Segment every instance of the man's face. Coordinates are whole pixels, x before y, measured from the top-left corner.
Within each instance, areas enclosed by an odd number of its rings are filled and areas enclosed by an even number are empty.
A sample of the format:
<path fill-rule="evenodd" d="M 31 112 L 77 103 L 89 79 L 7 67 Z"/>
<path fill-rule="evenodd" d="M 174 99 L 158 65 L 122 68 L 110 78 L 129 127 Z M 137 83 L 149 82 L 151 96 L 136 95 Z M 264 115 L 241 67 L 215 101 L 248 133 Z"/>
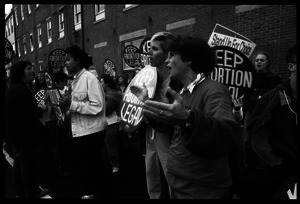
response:
<path fill-rule="evenodd" d="M 66 54 L 66 66 L 68 73 L 72 74 L 76 74 L 78 72 L 79 68 L 79 61 L 76 61 L 70 54 Z"/>
<path fill-rule="evenodd" d="M 169 52 L 168 57 L 165 62 L 166 62 L 168 67 L 171 68 L 170 77 L 172 79 L 178 80 L 181 81 L 181 80 L 185 74 L 188 68 L 185 62 L 183 62 L 180 55 L 176 53 L 172 52 Z"/>
<path fill-rule="evenodd" d="M 167 57 L 167 53 L 164 53 L 162 48 L 161 45 L 162 42 L 154 40 L 151 40 L 150 45 L 151 43 L 150 49 L 150 53 L 149 51 L 150 57 L 150 65 L 154 67 L 158 67 L 164 64 Z"/>
<path fill-rule="evenodd" d="M 255 60 L 255 67 L 256 71 L 263 71 L 267 70 L 268 62 L 267 57 L 263 54 L 258 54 Z"/>
<path fill-rule="evenodd" d="M 37 78 L 38 76 L 38 81 L 41 83 L 43 83 L 45 79 L 45 73 L 38 73 Z"/>

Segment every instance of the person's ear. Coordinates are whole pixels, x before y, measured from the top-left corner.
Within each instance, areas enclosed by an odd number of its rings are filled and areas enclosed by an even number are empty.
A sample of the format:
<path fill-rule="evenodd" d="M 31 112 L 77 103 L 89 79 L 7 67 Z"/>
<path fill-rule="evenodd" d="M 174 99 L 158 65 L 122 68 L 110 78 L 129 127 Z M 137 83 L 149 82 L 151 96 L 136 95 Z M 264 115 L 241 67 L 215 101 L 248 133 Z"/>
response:
<path fill-rule="evenodd" d="M 289 63 L 288 66 L 288 70 L 291 72 L 295 72 L 296 70 L 295 64 L 294 66 L 292 63 Z"/>

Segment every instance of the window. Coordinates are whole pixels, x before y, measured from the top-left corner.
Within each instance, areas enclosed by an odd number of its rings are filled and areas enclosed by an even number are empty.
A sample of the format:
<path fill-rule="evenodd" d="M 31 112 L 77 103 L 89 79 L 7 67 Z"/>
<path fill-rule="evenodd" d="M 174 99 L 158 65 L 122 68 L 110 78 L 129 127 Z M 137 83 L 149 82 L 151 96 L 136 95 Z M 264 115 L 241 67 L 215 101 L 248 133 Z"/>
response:
<path fill-rule="evenodd" d="M 131 7 L 135 5 L 136 4 L 125 4 L 125 8 Z"/>
<path fill-rule="evenodd" d="M 24 18 L 24 7 L 22 3 L 21 5 L 21 19 L 23 22 Z"/>
<path fill-rule="evenodd" d="M 48 44 L 52 42 L 52 30 L 51 23 L 51 19 L 47 20 L 47 34 Z"/>
<path fill-rule="evenodd" d="M 75 30 L 77 30 L 81 29 L 81 5 L 77 4 L 78 5 L 74 5 L 74 20 Z"/>
<path fill-rule="evenodd" d="M 20 41 L 21 40 L 17 39 L 17 43 L 18 51 L 18 57 L 21 57 L 20 46 Z"/>
<path fill-rule="evenodd" d="M 41 26 L 38 26 L 37 29 L 37 34 L 38 44 L 38 48 L 41 48 L 42 46 L 42 41 L 41 37 L 42 33 Z"/>
<path fill-rule="evenodd" d="M 59 14 L 59 38 L 63 38 L 64 36 L 64 14 L 65 13 L 61 12 Z"/>
<path fill-rule="evenodd" d="M 103 4 L 95 4 L 95 20 L 97 21 L 103 19 L 105 19 L 105 5 Z"/>
<path fill-rule="evenodd" d="M 16 26 L 18 26 L 18 20 L 17 11 L 17 7 L 15 7 L 14 10 L 15 14 Z"/>
<path fill-rule="evenodd" d="M 28 14 L 31 14 L 31 11 L 30 4 L 28 4 Z"/>
<path fill-rule="evenodd" d="M 7 21 L 6 24 L 7 29 L 8 33 L 8 35 L 9 37 L 11 33 L 10 30 L 9 21 Z"/>
<path fill-rule="evenodd" d="M 27 53 L 26 44 L 26 37 L 24 34 L 23 39 L 23 47 L 24 55 L 28 54 Z"/>
<path fill-rule="evenodd" d="M 15 32 L 14 31 L 13 17 L 12 15 L 10 18 L 10 25 L 11 33 Z"/>
<path fill-rule="evenodd" d="M 9 35 L 8 32 L 9 28 L 7 27 L 10 27 L 6 24 L 5 36 L 7 39 Z"/>
<path fill-rule="evenodd" d="M 31 32 L 30 35 L 30 51 L 33 52 L 34 51 L 33 40 L 33 32 Z"/>

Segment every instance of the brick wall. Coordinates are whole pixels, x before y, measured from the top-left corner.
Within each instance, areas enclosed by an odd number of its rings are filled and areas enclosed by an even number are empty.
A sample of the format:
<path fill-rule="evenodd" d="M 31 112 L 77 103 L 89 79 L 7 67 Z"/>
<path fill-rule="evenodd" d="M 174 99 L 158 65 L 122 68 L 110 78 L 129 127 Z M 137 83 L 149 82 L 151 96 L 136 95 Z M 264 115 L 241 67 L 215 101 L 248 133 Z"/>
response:
<path fill-rule="evenodd" d="M 65 48 L 72 44 L 77 44 L 93 57 L 95 65 L 99 74 L 103 73 L 103 61 L 110 58 L 115 64 L 117 68 L 117 74 L 122 73 L 122 54 L 120 36 L 130 33 L 142 30 L 146 30 L 146 37 L 150 36 L 159 31 L 164 31 L 168 28 L 173 28 L 168 31 L 178 34 L 186 34 L 203 37 L 204 39 L 208 40 L 216 24 L 220 24 L 240 34 L 253 41 L 257 46 L 250 58 L 251 62 L 258 51 L 264 50 L 271 54 L 272 62 L 271 70 L 276 73 L 280 73 L 285 80 L 289 76 L 285 64 L 285 56 L 289 47 L 296 42 L 296 5 L 242 5 L 238 6 L 232 5 L 150 5 L 142 4 L 129 10 L 124 10 L 124 5 L 120 4 L 112 5 L 105 5 L 105 19 L 95 23 L 94 8 L 94 4 L 82 4 L 83 28 L 74 34 L 73 5 L 68 4 L 64 5 L 65 21 L 65 38 L 58 40 L 58 18 L 57 9 L 63 5 L 52 4 L 44 5 L 40 4 L 40 7 L 35 11 L 33 8 L 31 16 L 26 21 L 27 9 L 25 9 L 25 23 L 20 23 L 16 30 L 16 34 L 17 38 L 28 32 L 32 27 L 36 44 L 36 24 L 41 23 L 43 31 L 43 48 L 22 58 L 27 57 L 36 62 L 40 60 L 47 62 L 48 53 L 57 48 Z M 45 19 L 51 15 L 53 34 L 53 43 L 47 45 L 46 28 Z M 187 26 L 175 27 L 183 22 L 188 22 Z M 29 34 L 27 35 L 28 45 L 29 50 Z M 37 50 L 37 45 L 35 45 L 35 51 Z M 18 16 L 20 18 L 20 12 Z"/>

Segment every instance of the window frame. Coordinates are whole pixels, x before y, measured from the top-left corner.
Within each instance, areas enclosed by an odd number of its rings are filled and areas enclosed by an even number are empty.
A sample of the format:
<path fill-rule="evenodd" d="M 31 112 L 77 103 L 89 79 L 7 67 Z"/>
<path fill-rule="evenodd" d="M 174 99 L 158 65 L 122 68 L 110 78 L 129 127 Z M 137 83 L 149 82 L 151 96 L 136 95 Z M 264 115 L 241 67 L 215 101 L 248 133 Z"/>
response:
<path fill-rule="evenodd" d="M 37 27 L 37 36 L 38 44 L 38 48 L 41 48 L 42 46 L 42 32 L 41 25 L 40 25 L 38 26 Z"/>
<path fill-rule="evenodd" d="M 31 13 L 31 9 L 30 4 L 27 4 L 28 11 L 28 15 L 32 14 Z"/>
<path fill-rule="evenodd" d="M 105 4 L 95 4 L 95 21 L 99 21 L 105 19 Z M 103 8 L 101 11 L 101 7 Z"/>
<path fill-rule="evenodd" d="M 81 4 L 74 4 L 74 27 L 75 31 L 80 30 L 82 26 L 82 9 Z M 79 9 L 80 7 L 80 11 L 78 11 Z"/>
<path fill-rule="evenodd" d="M 64 37 L 64 32 L 65 28 L 64 23 L 64 12 L 62 11 L 60 11 L 58 15 L 58 19 L 59 23 L 58 21 L 59 30 L 58 28 L 59 35 L 59 39 Z M 64 26 L 61 26 L 62 25 Z M 64 28 L 61 28 L 62 27 Z"/>
<path fill-rule="evenodd" d="M 29 40 L 30 38 L 30 52 L 33 52 L 34 50 L 33 37 L 33 32 L 31 31 L 29 36 L 30 36 Z"/>
<path fill-rule="evenodd" d="M 26 40 L 26 35 L 23 35 L 23 52 L 25 56 L 27 53 Z"/>
<path fill-rule="evenodd" d="M 52 35 L 53 37 L 52 32 L 52 23 L 51 18 L 50 18 L 46 20 L 47 35 L 47 40 L 48 44 L 52 43 Z"/>
<path fill-rule="evenodd" d="M 21 17 L 21 21 L 23 22 L 25 18 L 24 17 L 24 5 L 22 4 L 20 5 Z"/>

